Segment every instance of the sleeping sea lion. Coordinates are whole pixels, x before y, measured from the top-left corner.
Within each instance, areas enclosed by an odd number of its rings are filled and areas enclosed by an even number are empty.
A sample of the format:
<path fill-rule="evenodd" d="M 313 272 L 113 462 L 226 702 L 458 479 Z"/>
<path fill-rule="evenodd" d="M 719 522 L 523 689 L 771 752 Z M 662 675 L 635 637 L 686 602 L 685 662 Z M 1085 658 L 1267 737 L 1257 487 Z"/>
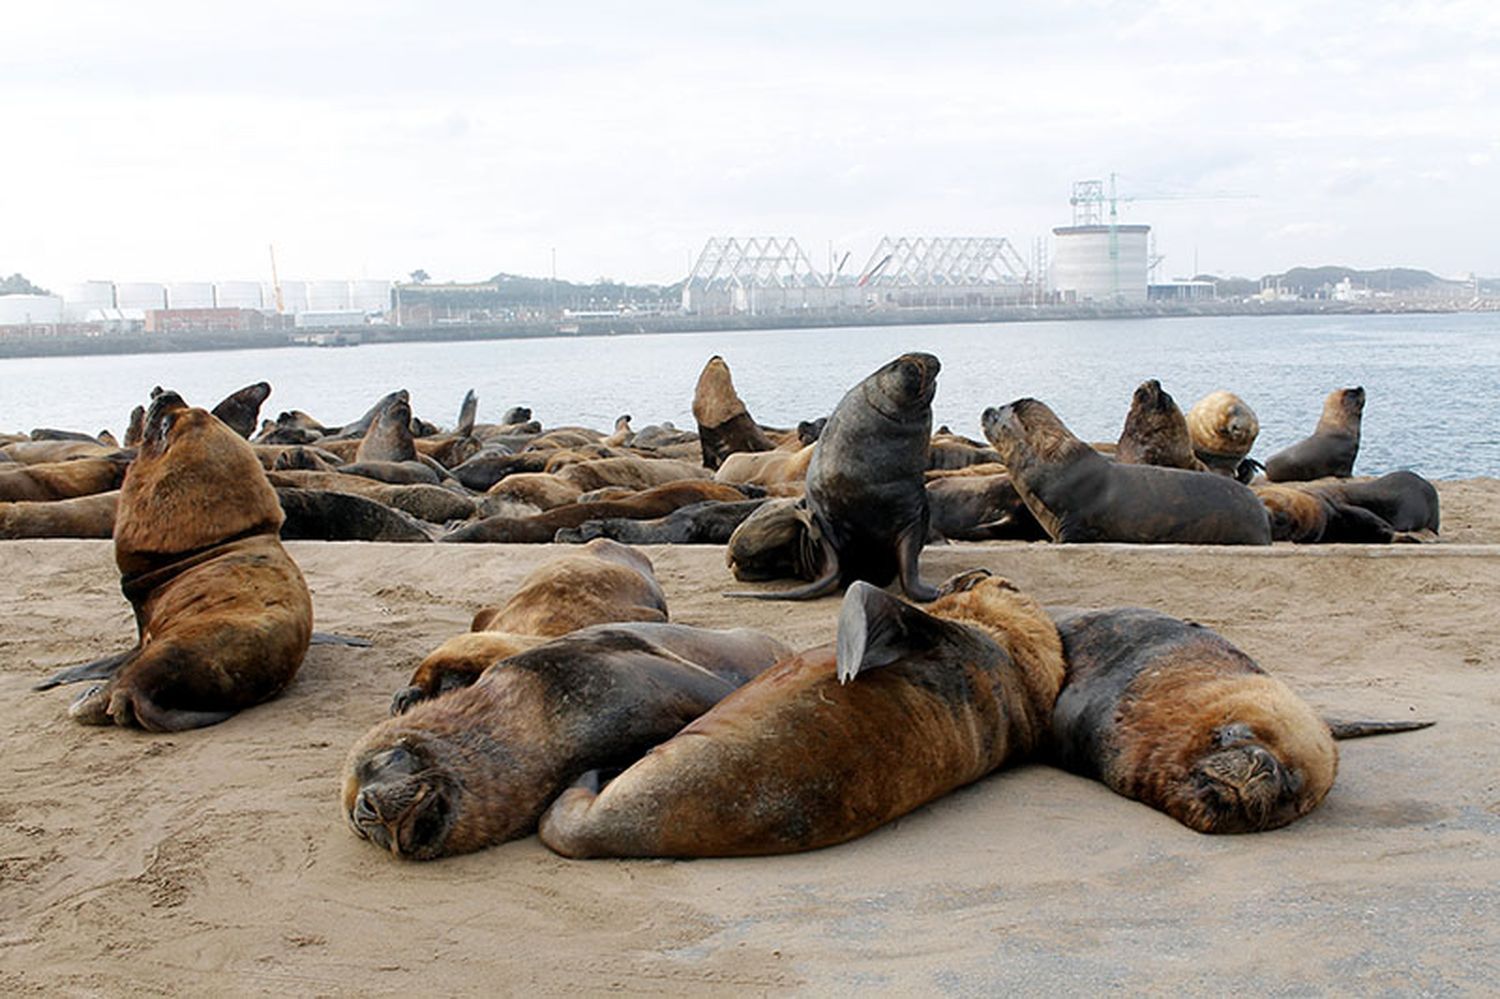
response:
<path fill-rule="evenodd" d="M 211 412 L 243 438 L 249 439 L 256 430 L 260 408 L 271 392 L 271 387 L 267 382 L 261 381 L 238 390 L 221 401 Z"/>
<path fill-rule="evenodd" d="M 157 394 L 149 410 L 143 444 L 122 485 L 114 529 L 114 548 L 124 594 L 134 607 L 139 638 L 132 650 L 55 674 L 36 689 L 83 680 L 108 680 L 79 697 L 68 711 L 80 723 L 134 725 L 158 732 L 212 725 L 278 694 L 297 672 L 312 635 L 312 604 L 303 576 L 277 540 L 283 512 L 250 445 L 208 411 L 190 407 L 174 392 Z"/>
<path fill-rule="evenodd" d="M 441 538 L 443 542 L 472 543 L 551 543 L 559 529 L 577 527 L 588 520 L 615 517 L 650 519 L 663 516 L 682 506 L 712 500 L 730 502 L 745 498 L 743 493 L 733 487 L 706 480 L 690 480 L 673 482 L 638 492 L 625 499 L 584 504 L 580 503 L 565 504 L 530 517 L 494 516 L 459 527 Z"/>
<path fill-rule="evenodd" d="M 937 591 L 919 578 L 919 556 L 927 538 L 929 514 L 924 474 L 928 466 L 932 425 L 931 404 L 941 363 L 929 353 L 907 353 L 881 367 L 849 391 L 837 405 L 814 448 L 806 478 L 806 504 L 824 551 L 822 576 L 803 587 L 786 591 L 735 594 L 765 599 L 811 599 L 835 592 L 841 586 L 860 579 L 882 587 L 898 576 L 907 597 L 925 602 L 936 598 Z"/>
<path fill-rule="evenodd" d="M 0 502 L 0 539 L 43 538 L 111 538 L 119 490 L 61 500 Z"/>
<path fill-rule="evenodd" d="M 836 648 L 820 648 L 780 661 L 655 749 L 598 792 L 578 786 L 563 793 L 542 818 L 539 832 L 544 845 L 568 857 L 682 857 L 760 855 L 809 850 L 848 841 L 1040 748 L 1064 671 L 1057 632 L 1041 607 L 1005 582 L 981 572 L 960 577 L 924 612 L 859 580 L 850 586 L 841 608 Z"/>
<path fill-rule="evenodd" d="M 1195 454 L 1186 419 L 1170 394 L 1163 390 L 1158 379 L 1149 379 L 1137 387 L 1116 447 L 1115 458 L 1117 462 L 1200 471 L 1210 470 Z"/>
<path fill-rule="evenodd" d="M 0 468 L 0 501 L 52 501 L 92 495 L 118 489 L 126 474 L 131 460 L 129 452 L 117 452 L 105 457 L 83 457 L 60 461 L 30 464 L 14 462 Z"/>
<path fill-rule="evenodd" d="M 577 543 L 597 538 L 607 538 L 627 544 L 727 544 L 742 523 L 768 500 L 761 498 L 736 501 L 706 501 L 681 507 L 662 517 L 646 520 L 607 518 L 585 521 L 576 528 L 564 528 L 557 531 L 553 540 L 559 543 Z"/>
<path fill-rule="evenodd" d="M 666 624 L 598 625 L 543 644 L 493 665 L 472 685 L 419 705 L 376 726 L 353 747 L 343 772 L 342 809 L 356 834 L 403 859 L 427 859 L 470 852 L 529 834 L 549 802 L 582 773 L 600 767 L 621 768 L 676 732 L 727 694 L 789 651 L 774 639 L 743 629 L 726 632 Z"/>
<path fill-rule="evenodd" d="M 1286 825 L 1317 807 L 1332 785 L 1338 763 L 1334 739 L 1425 727 L 1431 723 L 1326 722 L 1284 684 L 1264 672 L 1251 658 L 1211 630 L 1152 610 L 1126 608 L 1094 611 L 1060 611 L 1055 613 L 1068 673 L 1052 715 L 1051 752 L 1062 767 L 1099 779 L 1117 793 L 1155 807 L 1200 833 L 1260 832 Z"/>
<path fill-rule="evenodd" d="M 1304 481 L 1331 476 L 1344 478 L 1351 476 L 1359 448 L 1362 413 L 1366 395 L 1362 387 L 1335 390 L 1327 396 L 1320 419 L 1312 435 L 1271 456 L 1265 463 L 1265 475 L 1271 482 Z"/>
<path fill-rule="evenodd" d="M 1031 512 L 1056 542 L 1097 542 L 1215 544 L 1271 544 L 1267 512 L 1247 486 L 1220 476 L 1171 468 L 1116 463 L 1099 454 L 1073 434 L 1045 404 L 1029 397 L 982 414 L 984 432 L 1002 455 L 1016 487 Z"/>
<path fill-rule="evenodd" d="M 1249 483 L 1260 464 L 1247 458 L 1259 434 L 1259 419 L 1249 405 L 1232 393 L 1221 389 L 1204 396 L 1190 408 L 1185 417 L 1195 455 L 1210 471 Z"/>
<path fill-rule="evenodd" d="M 711 470 L 717 469 L 729 454 L 741 452 L 760 452 L 773 450 L 775 445 L 752 419 L 734 387 L 729 367 L 720 355 L 713 355 L 701 372 L 695 388 L 692 411 L 698 426 L 698 434 L 703 466 Z"/>

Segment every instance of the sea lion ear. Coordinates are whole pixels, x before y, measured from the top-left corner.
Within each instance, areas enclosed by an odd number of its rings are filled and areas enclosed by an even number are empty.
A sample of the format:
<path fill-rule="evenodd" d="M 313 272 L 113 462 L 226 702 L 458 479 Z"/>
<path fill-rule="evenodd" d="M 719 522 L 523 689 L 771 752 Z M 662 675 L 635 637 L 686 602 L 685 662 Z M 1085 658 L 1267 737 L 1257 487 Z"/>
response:
<path fill-rule="evenodd" d="M 939 640 L 943 622 L 866 582 L 856 581 L 846 592 L 839 616 L 836 650 L 837 673 L 841 684 L 853 679 L 861 672 L 889 665 L 917 652 L 929 649 Z"/>

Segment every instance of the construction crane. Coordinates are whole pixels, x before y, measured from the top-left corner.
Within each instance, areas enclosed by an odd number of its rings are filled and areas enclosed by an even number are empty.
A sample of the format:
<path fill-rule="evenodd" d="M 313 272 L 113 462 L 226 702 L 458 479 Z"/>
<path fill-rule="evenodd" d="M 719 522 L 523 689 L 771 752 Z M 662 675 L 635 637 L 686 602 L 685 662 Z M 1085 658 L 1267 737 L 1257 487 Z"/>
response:
<path fill-rule="evenodd" d="M 276 311 L 278 315 L 284 314 L 284 303 L 282 289 L 278 275 L 274 248 L 274 244 L 270 244 L 269 249 L 272 282 Z"/>

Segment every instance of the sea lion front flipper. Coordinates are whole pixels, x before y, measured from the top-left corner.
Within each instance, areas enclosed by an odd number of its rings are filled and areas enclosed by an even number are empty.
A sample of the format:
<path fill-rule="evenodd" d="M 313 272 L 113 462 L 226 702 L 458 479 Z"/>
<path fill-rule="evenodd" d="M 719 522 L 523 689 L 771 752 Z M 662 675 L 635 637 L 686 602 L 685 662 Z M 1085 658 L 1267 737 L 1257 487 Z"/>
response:
<path fill-rule="evenodd" d="M 925 603 L 938 599 L 939 591 L 921 579 L 919 571 L 919 557 L 926 540 L 927 528 L 927 519 L 924 515 L 920 521 L 907 529 L 897 541 L 896 550 L 899 578 L 904 592 L 910 599 Z"/>
<path fill-rule="evenodd" d="M 367 639 L 355 636 L 348 636 L 336 633 L 316 631 L 311 632 L 310 645 L 339 645 L 363 648 L 371 647 L 373 643 Z"/>
<path fill-rule="evenodd" d="M 42 691 L 51 689 L 57 686 L 90 680 L 103 680 L 112 678 L 128 661 L 140 651 L 140 647 L 136 646 L 124 651 L 107 657 L 65 668 L 47 679 L 33 686 L 33 691 Z"/>
<path fill-rule="evenodd" d="M 466 394 L 462 403 L 455 432 L 458 436 L 466 437 L 471 435 L 477 414 L 477 396 L 472 388 Z"/>
<path fill-rule="evenodd" d="M 1334 740 L 1343 740 L 1418 730 L 1434 726 L 1435 721 L 1371 721 L 1324 718 Z"/>
<path fill-rule="evenodd" d="M 838 621 L 836 648 L 837 673 L 841 684 L 854 679 L 859 673 L 891 664 L 920 651 L 928 651 L 944 639 L 944 633 L 952 626 L 866 582 L 858 581 L 850 586 L 844 598 Z"/>

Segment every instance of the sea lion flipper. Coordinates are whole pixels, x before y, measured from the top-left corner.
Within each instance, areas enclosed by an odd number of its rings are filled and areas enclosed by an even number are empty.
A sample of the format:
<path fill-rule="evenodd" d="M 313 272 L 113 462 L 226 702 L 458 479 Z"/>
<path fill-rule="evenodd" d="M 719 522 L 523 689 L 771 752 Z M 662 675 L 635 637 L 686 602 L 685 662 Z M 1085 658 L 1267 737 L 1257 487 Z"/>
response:
<path fill-rule="evenodd" d="M 57 686 L 90 680 L 101 680 L 111 678 L 132 658 L 140 651 L 140 647 L 136 646 L 119 653 L 63 669 L 44 681 L 34 685 L 32 689 L 36 691 L 48 690 Z"/>
<path fill-rule="evenodd" d="M 1334 739 L 1342 740 L 1425 729 L 1435 725 L 1435 721 L 1373 721 L 1324 718 Z"/>
<path fill-rule="evenodd" d="M 926 603 L 938 598 L 939 590 L 921 580 L 919 572 L 919 557 L 926 540 L 928 518 L 925 514 L 898 538 L 896 549 L 898 571 L 903 591 L 910 599 Z"/>
<path fill-rule="evenodd" d="M 467 391 L 461 406 L 455 433 L 460 436 L 468 436 L 472 433 L 477 414 L 477 396 L 472 388 Z"/>
<path fill-rule="evenodd" d="M 812 519 L 808 518 L 809 531 L 804 537 L 804 544 L 820 546 L 821 552 L 822 575 L 803 587 L 781 591 L 737 591 L 724 594 L 729 597 L 739 598 L 801 600 L 815 599 L 832 593 L 837 589 L 841 579 L 841 571 L 837 549 L 832 544 L 824 533 L 817 529 Z M 809 564 L 817 564 L 817 557 L 803 552 L 802 559 Z"/>
<path fill-rule="evenodd" d="M 363 648 L 371 647 L 373 643 L 367 639 L 355 636 L 349 636 L 335 633 L 316 631 L 311 632 L 310 645 L 338 645 Z"/>
<path fill-rule="evenodd" d="M 846 592 L 839 616 L 836 649 L 837 674 L 841 683 L 846 683 L 862 672 L 888 665 L 909 657 L 915 649 L 929 649 L 940 640 L 946 624 L 925 612 L 866 582 L 856 581 Z"/>

